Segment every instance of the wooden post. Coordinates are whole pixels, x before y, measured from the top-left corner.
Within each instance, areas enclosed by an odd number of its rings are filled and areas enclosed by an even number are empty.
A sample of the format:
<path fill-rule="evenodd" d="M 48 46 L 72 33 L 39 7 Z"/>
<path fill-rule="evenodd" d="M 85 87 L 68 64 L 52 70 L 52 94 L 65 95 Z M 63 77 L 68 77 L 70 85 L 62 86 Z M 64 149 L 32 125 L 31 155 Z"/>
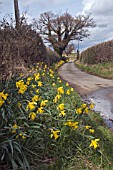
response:
<path fill-rule="evenodd" d="M 14 4 L 15 14 L 16 25 L 16 29 L 19 29 L 19 13 L 18 0 L 14 0 Z"/>

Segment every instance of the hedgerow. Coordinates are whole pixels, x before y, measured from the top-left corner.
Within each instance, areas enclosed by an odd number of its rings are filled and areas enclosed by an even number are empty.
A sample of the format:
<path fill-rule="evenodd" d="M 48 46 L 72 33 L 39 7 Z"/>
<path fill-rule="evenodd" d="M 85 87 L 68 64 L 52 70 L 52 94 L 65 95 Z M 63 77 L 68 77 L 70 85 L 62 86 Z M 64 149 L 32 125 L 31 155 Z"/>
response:
<path fill-rule="evenodd" d="M 94 64 L 106 62 L 110 62 L 113 61 L 113 54 L 112 56 L 113 52 L 113 40 L 105 42 L 104 42 L 88 48 L 81 53 L 80 57 L 80 61 L 85 64 L 85 63 L 88 64 Z"/>

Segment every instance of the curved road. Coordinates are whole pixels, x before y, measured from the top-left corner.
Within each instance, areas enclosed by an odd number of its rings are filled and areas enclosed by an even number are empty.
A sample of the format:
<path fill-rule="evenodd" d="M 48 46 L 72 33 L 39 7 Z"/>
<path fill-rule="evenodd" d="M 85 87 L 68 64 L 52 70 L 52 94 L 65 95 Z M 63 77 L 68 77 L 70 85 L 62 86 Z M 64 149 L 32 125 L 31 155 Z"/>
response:
<path fill-rule="evenodd" d="M 59 68 L 59 74 L 62 79 L 66 81 L 80 94 L 83 99 L 87 101 L 91 101 L 95 103 L 95 111 L 101 112 L 100 113 L 102 117 L 103 117 L 105 121 L 112 130 L 113 128 L 113 80 L 109 80 L 105 79 L 92 75 L 91 75 L 79 70 L 80 69 L 76 68 L 73 62 L 70 62 L 65 64 Z"/>

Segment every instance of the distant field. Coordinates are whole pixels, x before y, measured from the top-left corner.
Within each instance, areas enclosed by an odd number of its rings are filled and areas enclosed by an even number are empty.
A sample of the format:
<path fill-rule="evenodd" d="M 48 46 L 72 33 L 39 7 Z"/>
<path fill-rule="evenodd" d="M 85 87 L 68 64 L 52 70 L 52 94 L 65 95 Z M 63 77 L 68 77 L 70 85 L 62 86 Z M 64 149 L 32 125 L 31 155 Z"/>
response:
<path fill-rule="evenodd" d="M 70 60 L 68 61 L 72 60 L 76 60 L 76 56 L 77 58 L 76 53 L 73 53 L 69 55 L 68 56 L 66 55 L 63 55 Z"/>

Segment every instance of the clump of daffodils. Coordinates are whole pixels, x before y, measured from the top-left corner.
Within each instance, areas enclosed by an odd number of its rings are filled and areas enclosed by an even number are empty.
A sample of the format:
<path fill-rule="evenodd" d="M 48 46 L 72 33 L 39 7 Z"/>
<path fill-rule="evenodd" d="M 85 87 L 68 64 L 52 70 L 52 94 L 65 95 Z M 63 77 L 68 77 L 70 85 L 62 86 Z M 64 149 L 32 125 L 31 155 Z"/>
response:
<path fill-rule="evenodd" d="M 18 93 L 24 94 L 27 89 L 27 85 L 23 83 L 25 82 L 22 80 L 20 80 L 16 82 L 16 86 L 19 90 Z"/>
<path fill-rule="evenodd" d="M 78 127 L 79 122 L 68 121 L 63 125 L 68 126 L 74 129 L 77 129 Z"/>
<path fill-rule="evenodd" d="M 70 87 L 68 82 L 64 83 L 60 78 L 55 75 L 55 70 L 48 67 L 45 63 L 41 63 L 37 65 L 36 69 L 29 70 L 30 75 L 28 77 L 22 78 L 15 82 L 14 81 L 13 88 L 15 84 L 15 91 L 14 99 L 11 91 L 9 94 L 6 89 L 0 93 L 0 111 L 4 113 L 8 102 L 10 110 L 8 110 L 12 115 L 11 119 L 5 119 L 9 121 L 7 123 L 10 128 L 10 135 L 12 135 L 17 142 L 26 142 L 29 137 L 33 140 L 29 140 L 29 142 L 36 139 L 35 136 L 38 136 L 37 145 L 45 149 L 43 142 L 38 143 L 41 138 L 43 141 L 47 141 L 49 148 L 48 150 L 52 148 L 57 149 L 57 146 L 60 145 L 59 147 L 65 145 L 65 143 L 61 143 L 66 141 L 67 147 L 69 142 L 71 146 L 70 135 L 75 135 L 71 137 L 72 143 L 76 143 L 75 138 L 76 135 L 80 134 L 81 138 L 84 137 L 84 139 L 88 140 L 89 146 L 87 145 L 88 149 L 90 147 L 94 149 L 98 149 L 100 147 L 99 143 L 99 139 L 93 136 L 96 134 L 96 130 L 91 126 L 89 121 L 87 125 L 84 121 L 84 117 L 89 116 L 88 114 L 94 107 L 93 103 L 89 104 L 83 103 L 78 99 L 77 95 L 78 94 L 74 95 L 74 88 Z M 61 61 L 54 67 L 56 69 L 65 62 Z M 79 141 L 84 143 L 84 140 Z"/>

